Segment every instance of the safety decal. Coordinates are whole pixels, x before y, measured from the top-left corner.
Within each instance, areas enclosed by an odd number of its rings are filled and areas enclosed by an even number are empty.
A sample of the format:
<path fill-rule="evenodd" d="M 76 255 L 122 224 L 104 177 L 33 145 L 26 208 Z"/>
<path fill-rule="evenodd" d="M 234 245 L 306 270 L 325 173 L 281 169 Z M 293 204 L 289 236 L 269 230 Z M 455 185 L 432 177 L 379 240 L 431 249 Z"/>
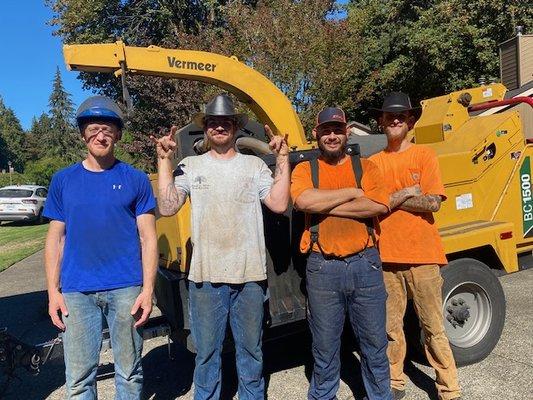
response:
<path fill-rule="evenodd" d="M 492 97 L 493 93 L 492 88 L 486 88 L 486 89 L 482 91 L 482 95 L 484 99 L 485 98 Z"/>
<path fill-rule="evenodd" d="M 461 210 L 471 208 L 473 207 L 473 198 L 472 193 L 466 193 L 455 197 L 457 198 L 456 199 L 456 208 L 457 210 Z"/>
<path fill-rule="evenodd" d="M 520 169 L 520 187 L 522 202 L 523 231 L 523 237 L 529 237 L 533 236 L 533 204 L 531 186 L 531 174 L 530 157 L 528 156 L 524 158 L 524 161 Z"/>

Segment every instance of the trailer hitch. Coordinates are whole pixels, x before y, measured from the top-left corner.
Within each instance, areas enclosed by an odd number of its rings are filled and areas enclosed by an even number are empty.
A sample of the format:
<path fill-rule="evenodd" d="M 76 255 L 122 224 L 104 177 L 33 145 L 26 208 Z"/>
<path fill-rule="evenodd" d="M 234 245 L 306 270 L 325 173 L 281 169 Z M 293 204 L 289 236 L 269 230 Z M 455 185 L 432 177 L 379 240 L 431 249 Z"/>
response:
<path fill-rule="evenodd" d="M 36 347 L 25 343 L 12 336 L 7 332 L 7 328 L 2 328 L 0 331 L 0 367 L 3 373 L 4 373 L 8 376 L 12 375 L 17 368 L 22 367 L 26 368 L 31 373 L 35 375 L 40 372 L 41 358 L 41 353 Z"/>
<path fill-rule="evenodd" d="M 46 342 L 34 345 L 27 344 L 8 333 L 6 328 L 0 328 L 0 399 L 2 399 L 10 384 L 13 379 L 18 379 L 16 372 L 18 369 L 23 368 L 33 375 L 37 375 L 41 372 L 41 367 L 51 359 L 63 358 L 63 345 L 62 332 L 55 338 Z M 167 349 L 169 358 L 172 358 L 170 346 L 171 340 L 170 338 L 171 330 L 169 325 L 164 316 L 152 317 L 143 328 L 143 339 L 145 340 L 165 336 L 167 337 Z M 109 332 L 107 328 L 102 331 L 102 352 L 111 348 L 111 342 Z"/>
<path fill-rule="evenodd" d="M 17 379 L 16 372 L 18 369 L 23 368 L 33 375 L 38 375 L 43 365 L 51 359 L 63 358 L 63 345 L 62 332 L 55 338 L 46 342 L 34 345 L 27 344 L 8 333 L 6 328 L 0 328 L 0 400 L 2 398 L 12 380 Z M 143 339 L 145 340 L 165 336 L 167 337 L 167 349 L 169 358 L 172 358 L 170 346 L 171 340 L 170 338 L 171 330 L 169 325 L 164 316 L 152 317 L 143 328 Z M 111 348 L 111 342 L 109 332 L 107 328 L 102 331 L 102 352 Z"/>
<path fill-rule="evenodd" d="M 7 332 L 7 328 L 0 328 L 0 376 L 3 375 L 3 383 L 0 379 L 0 399 L 3 396 L 12 380 L 18 378 L 16 374 L 16 369 L 23 368 L 33 375 L 38 375 L 41 370 L 41 365 L 48 361 L 53 353 L 53 351 L 57 344 L 61 342 L 60 337 L 38 346 L 30 345 L 21 341 Z"/>

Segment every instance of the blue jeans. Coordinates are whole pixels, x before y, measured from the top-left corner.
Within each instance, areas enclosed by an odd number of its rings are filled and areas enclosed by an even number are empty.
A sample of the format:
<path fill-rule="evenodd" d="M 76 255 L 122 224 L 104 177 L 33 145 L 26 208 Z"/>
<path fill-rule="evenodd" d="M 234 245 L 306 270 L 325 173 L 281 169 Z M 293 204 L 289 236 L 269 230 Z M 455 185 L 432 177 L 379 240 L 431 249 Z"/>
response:
<path fill-rule="evenodd" d="M 190 301 L 189 308 L 191 333 L 197 352 L 195 362 L 194 379 L 195 391 L 194 400 L 219 399 L 221 386 L 221 355 L 222 347 L 225 336 L 228 317 L 236 349 L 236 364 L 238 376 L 238 394 L 240 400 L 264 400 L 264 387 L 262 349 L 262 339 L 263 307 L 265 299 L 265 286 L 260 282 L 250 282 L 243 284 L 214 284 L 205 282 L 198 284 L 190 281 L 189 286 L 189 295 Z"/>
<path fill-rule="evenodd" d="M 133 327 L 134 319 L 130 313 L 133 304 L 141 289 L 137 286 L 104 291 L 83 293 L 77 292 L 63 294 L 69 314 L 62 319 L 67 328 L 63 335 L 65 366 L 66 364 L 66 385 L 67 399 L 86 400 L 97 399 L 96 377 L 102 341 L 102 333 L 103 317 L 106 318 L 109 329 L 114 359 L 116 392 L 115 399 L 120 400 L 141 399 L 142 394 L 143 378 L 141 358 L 143 340 L 142 335 L 142 330 Z"/>
<path fill-rule="evenodd" d="M 313 340 L 312 350 L 314 358 L 314 366 L 308 396 L 308 400 L 327 400 L 336 399 L 340 378 L 340 355 L 341 335 L 347 313 L 349 320 L 361 350 L 361 365 L 363 381 L 369 400 L 391 400 L 389 363 L 387 357 L 386 314 L 386 295 L 379 252 L 374 248 L 369 248 L 357 254 L 343 259 L 326 259 L 319 253 L 313 252 L 309 257 L 306 270 L 306 280 L 308 296 L 308 318 Z"/>

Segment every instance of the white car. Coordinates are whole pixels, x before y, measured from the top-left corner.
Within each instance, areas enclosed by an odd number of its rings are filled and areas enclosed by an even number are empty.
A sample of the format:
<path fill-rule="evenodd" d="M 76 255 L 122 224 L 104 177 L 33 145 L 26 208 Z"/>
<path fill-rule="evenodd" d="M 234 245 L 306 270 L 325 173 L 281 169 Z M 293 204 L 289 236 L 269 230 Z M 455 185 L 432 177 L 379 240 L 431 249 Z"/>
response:
<path fill-rule="evenodd" d="M 43 224 L 44 220 L 42 214 L 47 195 L 47 191 L 46 187 L 33 185 L 14 185 L 0 188 L 0 223 L 4 221 L 23 221 L 21 220 L 36 221 Z"/>

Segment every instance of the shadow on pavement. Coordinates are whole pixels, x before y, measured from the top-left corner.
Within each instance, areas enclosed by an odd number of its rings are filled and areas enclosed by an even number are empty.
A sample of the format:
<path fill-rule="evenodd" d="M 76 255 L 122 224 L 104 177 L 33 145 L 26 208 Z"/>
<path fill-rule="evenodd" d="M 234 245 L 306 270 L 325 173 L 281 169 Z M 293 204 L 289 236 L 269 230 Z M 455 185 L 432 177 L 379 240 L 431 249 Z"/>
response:
<path fill-rule="evenodd" d="M 49 221 L 45 219 L 46 220 L 42 223 L 41 223 L 35 220 L 31 220 L 11 221 L 8 222 L 4 221 L 0 221 L 0 230 L 2 226 L 3 227 L 10 227 L 27 226 L 31 226 L 47 224 Z"/>
<path fill-rule="evenodd" d="M 406 360 L 404 369 L 405 373 L 414 385 L 426 392 L 430 400 L 438 400 L 437 392 L 434 380 L 429 376 L 414 365 L 412 361 Z"/>
<path fill-rule="evenodd" d="M 194 366 L 194 355 L 179 344 L 172 344 L 172 358 L 168 358 L 167 345 L 159 346 L 148 352 L 143 358 L 143 365 L 145 373 L 145 397 L 160 400 L 175 399 L 191 391 Z M 18 295 L 0 298 L 0 327 L 7 327 L 9 333 L 28 344 L 42 343 L 57 337 L 58 331 L 50 322 L 47 309 L 47 295 L 44 290 Z M 267 389 L 272 374 L 304 365 L 306 380 L 310 381 L 313 365 L 310 333 L 305 331 L 264 344 L 264 370 Z M 37 377 L 24 370 L 17 370 L 17 378 L 11 381 L 8 391 L 0 398 L 7 400 L 21 400 L 44 399 L 65 384 L 63 359 L 49 361 Z M 356 400 L 363 399 L 365 392 L 362 382 L 359 361 L 352 351 L 354 346 L 348 335 L 344 335 L 341 353 L 341 379 L 347 384 Z M 223 368 L 222 381 L 222 400 L 231 400 L 237 394 L 237 376 L 234 352 L 223 354 L 222 361 Z M 437 399 L 433 380 L 410 362 L 406 362 L 406 373 L 414 384 L 426 392 L 431 399 Z M 98 369 L 98 380 L 114 379 L 113 364 L 105 364 Z M 0 386 L 7 379 L 0 369 Z"/>
<path fill-rule="evenodd" d="M 168 349 L 166 345 L 155 348 L 146 354 L 143 358 L 143 367 L 145 380 L 143 398 L 152 398 L 155 400 L 173 400 L 187 393 L 191 389 L 194 364 L 194 355 L 181 345 L 175 344 L 171 344 L 171 351 L 172 359 L 168 355 Z"/>
<path fill-rule="evenodd" d="M 172 344 L 173 359 L 169 359 L 166 346 L 157 347 L 143 357 L 143 365 L 145 373 L 145 398 L 152 397 L 157 400 L 174 399 L 185 394 L 191 390 L 194 365 L 194 355 L 180 345 Z M 307 381 L 310 381 L 313 365 L 311 350 L 311 340 L 309 332 L 297 334 L 264 344 L 264 370 L 267 392 L 271 375 L 278 372 L 298 367 L 303 365 Z M 356 400 L 363 399 L 365 392 L 361 378 L 359 359 L 351 352 L 351 346 L 343 346 L 341 350 L 341 379 L 348 385 Z M 232 400 L 237 393 L 238 385 L 234 351 L 222 355 L 222 377 L 221 400 Z"/>
<path fill-rule="evenodd" d="M 37 291 L 28 293 L 0 298 L 0 328 L 5 327 L 10 334 L 28 345 L 35 345 L 46 342 L 57 337 L 59 331 L 50 323 L 47 306 L 47 295 L 45 291 Z M 19 400 L 45 399 L 55 390 L 63 385 L 65 380 L 63 363 L 61 359 L 49 361 L 42 369 L 40 375 L 34 376 L 24 369 L 16 369 L 15 376 L 11 381 L 5 394 L 0 393 L 0 398 L 8 400 Z M 0 388 L 9 379 L 1 369 L 0 371 Z"/>
<path fill-rule="evenodd" d="M 10 334 L 29 344 L 33 344 L 45 342 L 56 337 L 59 331 L 51 324 L 48 313 L 48 300 L 46 291 L 37 291 L 28 293 L 5 297 L 0 297 L 0 328 L 7 327 Z"/>

